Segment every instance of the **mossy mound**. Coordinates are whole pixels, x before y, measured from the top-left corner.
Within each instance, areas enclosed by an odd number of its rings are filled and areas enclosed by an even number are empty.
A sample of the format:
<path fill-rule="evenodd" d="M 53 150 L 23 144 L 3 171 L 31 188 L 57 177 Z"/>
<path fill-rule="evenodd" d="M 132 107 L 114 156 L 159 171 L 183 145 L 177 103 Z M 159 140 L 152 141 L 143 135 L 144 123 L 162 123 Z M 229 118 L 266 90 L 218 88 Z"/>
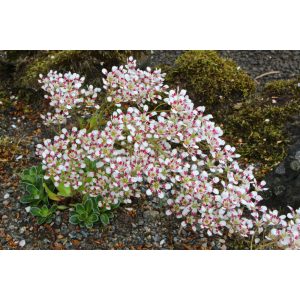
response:
<path fill-rule="evenodd" d="M 7 62 L 15 65 L 14 72 L 12 75 L 11 87 L 20 97 L 20 98 L 33 100 L 32 99 L 41 97 L 39 85 L 37 81 L 40 73 L 45 75 L 51 70 L 56 70 L 60 72 L 67 72 L 69 71 L 78 73 L 82 76 L 86 76 L 86 82 L 95 85 L 102 85 L 100 73 L 103 67 L 110 68 L 114 65 L 117 65 L 125 63 L 127 58 L 132 55 L 137 58 L 141 57 L 146 51 L 112 50 L 113 51 L 95 50 L 53 50 L 51 51 L 6 51 L 6 56 Z"/>
<path fill-rule="evenodd" d="M 193 51 L 188 51 L 178 57 L 173 68 L 168 71 L 167 80 L 174 87 L 177 85 L 188 90 L 190 95 L 197 104 L 201 103 L 205 105 L 215 105 L 226 104 L 241 100 L 250 96 L 255 92 L 255 82 L 249 75 L 238 67 L 236 63 L 231 60 L 222 58 L 214 51 L 206 51 L 197 50 Z"/>
<path fill-rule="evenodd" d="M 300 88 L 299 84 L 300 82 L 300 78 L 295 78 L 297 79 L 281 80 L 277 80 L 266 83 L 263 89 L 263 94 L 268 97 L 277 98 L 289 98 L 300 99 Z"/>
<path fill-rule="evenodd" d="M 222 114 L 221 109 L 216 117 L 221 121 L 227 141 L 231 144 L 236 145 L 238 153 L 242 154 L 242 158 L 245 162 L 257 164 L 258 170 L 258 177 L 262 176 L 283 160 L 286 155 L 287 146 L 289 142 L 289 136 L 285 129 L 286 124 L 292 116 L 300 113 L 300 101 L 296 99 L 291 99 L 282 103 L 274 102 L 269 98 L 264 98 L 258 96 L 245 101 L 233 110 L 226 114 Z"/>
<path fill-rule="evenodd" d="M 252 163 L 257 166 L 257 177 L 261 178 L 283 159 L 286 155 L 286 150 L 289 139 L 285 126 L 290 117 L 300 113 L 300 100 L 297 80 L 284 80 L 268 83 L 261 94 L 255 91 L 255 82 L 233 62 L 222 58 L 214 51 L 187 51 L 177 59 L 174 67 L 163 68 L 163 72 L 170 72 L 167 76 L 167 83 L 174 87 L 179 86 L 187 89 L 192 100 L 198 105 L 206 105 L 206 111 L 212 114 L 216 123 L 220 124 L 224 131 L 224 139 L 230 144 L 236 146 L 237 152 L 241 154 L 241 161 L 246 164 Z M 276 96 L 281 98 L 276 101 Z"/>

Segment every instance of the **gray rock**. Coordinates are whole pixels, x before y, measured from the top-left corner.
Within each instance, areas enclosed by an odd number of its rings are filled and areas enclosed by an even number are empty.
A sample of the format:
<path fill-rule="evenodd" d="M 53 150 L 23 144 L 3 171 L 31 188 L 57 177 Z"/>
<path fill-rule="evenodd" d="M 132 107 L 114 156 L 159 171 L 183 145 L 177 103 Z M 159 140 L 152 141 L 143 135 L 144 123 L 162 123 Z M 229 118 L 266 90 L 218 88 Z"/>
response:
<path fill-rule="evenodd" d="M 82 230 L 80 231 L 83 237 L 86 238 L 87 238 L 89 234 L 87 234 L 89 233 L 84 230 Z"/>
<path fill-rule="evenodd" d="M 24 239 L 19 242 L 19 246 L 22 248 L 26 245 L 26 241 Z"/>
<path fill-rule="evenodd" d="M 153 236 L 154 243 L 155 242 L 159 242 L 160 240 L 160 236 L 156 234 L 156 235 Z"/>
<path fill-rule="evenodd" d="M 83 236 L 81 233 L 77 233 L 76 236 L 76 237 L 78 240 L 82 240 Z"/>
<path fill-rule="evenodd" d="M 300 171 L 300 161 L 296 160 L 294 160 L 290 163 L 290 167 L 292 170 L 297 172 Z"/>
<path fill-rule="evenodd" d="M 300 151 L 297 151 L 295 155 L 295 159 L 299 161 L 300 161 Z"/>
<path fill-rule="evenodd" d="M 62 222 L 62 219 L 60 215 L 59 215 L 57 216 L 56 216 L 55 220 L 55 224 L 58 226 L 60 226 Z"/>
<path fill-rule="evenodd" d="M 272 208 L 283 209 L 289 205 L 297 209 L 300 205 L 300 137 L 297 135 L 300 131 L 300 116 L 294 118 L 295 122 L 288 125 L 287 129 L 290 133 L 293 144 L 288 147 L 288 154 L 286 158 L 280 163 L 274 171 L 270 173 L 266 176 L 267 186 L 269 189 L 269 191 L 265 192 L 264 198 L 266 199 L 262 204 L 266 205 Z"/>
<path fill-rule="evenodd" d="M 276 185 L 273 189 L 275 195 L 277 196 L 283 193 L 286 189 L 287 188 L 283 185 L 278 185 L 277 187 Z"/>
<path fill-rule="evenodd" d="M 60 229 L 62 235 L 66 235 L 67 234 L 69 230 L 67 226 L 64 224 L 63 224 Z"/>
<path fill-rule="evenodd" d="M 286 171 L 284 163 L 280 163 L 275 170 L 275 173 L 279 175 L 283 175 L 287 172 Z"/>
<path fill-rule="evenodd" d="M 73 231 L 69 233 L 69 237 L 72 239 L 76 239 L 77 237 L 77 232 Z"/>

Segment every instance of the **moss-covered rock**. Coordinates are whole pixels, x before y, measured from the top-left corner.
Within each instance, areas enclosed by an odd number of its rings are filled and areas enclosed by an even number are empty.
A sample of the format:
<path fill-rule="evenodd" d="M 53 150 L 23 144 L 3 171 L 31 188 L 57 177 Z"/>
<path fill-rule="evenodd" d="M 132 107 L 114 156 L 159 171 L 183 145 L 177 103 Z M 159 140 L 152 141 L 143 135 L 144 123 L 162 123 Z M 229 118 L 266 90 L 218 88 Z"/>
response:
<path fill-rule="evenodd" d="M 118 65 L 126 62 L 126 58 L 132 55 L 139 59 L 146 51 L 112 50 L 113 51 L 97 50 L 53 50 L 51 51 L 6 51 L 6 58 L 8 63 L 15 65 L 13 76 L 13 79 L 10 85 L 14 91 L 14 92 L 19 94 L 20 98 L 33 100 L 31 99 L 41 97 L 39 84 L 37 82 L 39 74 L 47 74 L 51 69 L 61 72 L 75 72 L 86 77 L 86 82 L 95 85 L 100 84 L 102 85 L 100 72 L 103 67 L 110 68 L 114 65 Z"/>
<path fill-rule="evenodd" d="M 197 50 L 193 51 L 188 51 L 178 57 L 173 68 L 171 70 L 167 75 L 167 81 L 171 83 L 172 87 L 178 85 L 188 90 L 190 95 L 197 104 L 214 105 L 226 104 L 247 98 L 255 92 L 255 82 L 247 73 L 242 70 L 231 60 L 222 58 L 214 51 L 206 51 Z"/>

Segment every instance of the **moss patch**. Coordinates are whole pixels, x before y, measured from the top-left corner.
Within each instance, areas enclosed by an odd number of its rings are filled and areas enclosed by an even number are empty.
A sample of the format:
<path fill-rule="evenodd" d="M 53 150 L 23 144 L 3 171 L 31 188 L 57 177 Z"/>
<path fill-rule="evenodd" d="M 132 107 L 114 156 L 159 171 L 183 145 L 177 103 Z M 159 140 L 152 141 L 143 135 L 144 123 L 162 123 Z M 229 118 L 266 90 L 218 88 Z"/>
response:
<path fill-rule="evenodd" d="M 300 78 L 298 79 L 282 80 L 277 80 L 266 83 L 263 90 L 263 94 L 268 97 L 277 98 L 282 98 L 280 97 L 288 98 L 286 97 L 293 98 L 300 98 L 300 88 L 299 86 Z"/>
<path fill-rule="evenodd" d="M 15 70 L 13 75 L 13 79 L 10 85 L 16 94 L 17 92 L 20 97 L 20 99 L 29 100 L 37 99 L 43 96 L 38 83 L 39 74 L 43 74 L 45 75 L 51 70 L 56 70 L 59 72 L 67 72 L 69 71 L 78 73 L 82 76 L 86 76 L 86 82 L 95 85 L 102 85 L 101 76 L 101 71 L 103 67 L 110 69 L 114 65 L 119 65 L 126 62 L 126 58 L 132 55 L 137 58 L 141 57 L 147 51 L 111 50 L 113 51 L 95 50 L 58 50 L 52 51 L 7 51 L 7 59 L 9 63 L 15 64 Z"/>
<path fill-rule="evenodd" d="M 231 60 L 221 58 L 215 51 L 188 51 L 177 58 L 174 66 L 167 75 L 167 80 L 174 86 L 179 85 L 189 91 L 190 96 L 194 99 L 195 103 L 201 102 L 205 105 L 217 105 L 230 103 L 251 96 L 255 91 L 255 83 L 253 79 L 236 65 L 236 63 Z"/>

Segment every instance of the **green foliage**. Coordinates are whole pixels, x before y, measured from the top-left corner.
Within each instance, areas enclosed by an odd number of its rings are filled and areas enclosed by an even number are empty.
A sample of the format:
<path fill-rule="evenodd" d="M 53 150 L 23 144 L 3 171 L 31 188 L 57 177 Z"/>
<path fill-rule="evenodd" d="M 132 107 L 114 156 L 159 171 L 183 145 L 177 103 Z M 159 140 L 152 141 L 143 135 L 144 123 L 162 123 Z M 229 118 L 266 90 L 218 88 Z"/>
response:
<path fill-rule="evenodd" d="M 69 220 L 70 222 L 71 223 L 77 225 L 77 224 L 81 224 L 89 228 L 93 227 L 93 225 L 99 221 L 101 221 L 103 225 L 108 225 L 109 223 L 109 218 L 112 217 L 112 213 L 104 210 L 101 210 L 98 205 L 99 197 L 99 196 L 94 198 L 90 197 L 86 197 L 88 198 L 82 203 L 83 204 L 79 203 L 75 205 L 75 209 Z"/>
<path fill-rule="evenodd" d="M 48 185 L 52 188 L 48 188 L 44 179 L 44 172 L 42 169 L 41 165 L 39 166 L 34 166 L 28 169 L 24 170 L 21 176 L 21 183 L 25 188 L 25 194 L 21 200 L 21 203 L 26 204 L 31 206 L 30 210 L 31 214 L 37 218 L 37 222 L 39 225 L 45 223 L 50 223 L 58 206 L 54 205 L 50 206 L 49 199 L 49 193 L 53 193 L 54 185 L 49 182 L 48 181 Z M 47 191 L 45 188 L 46 185 Z"/>
<path fill-rule="evenodd" d="M 57 207 L 56 205 L 52 205 L 49 209 L 47 205 L 43 205 L 42 207 L 31 207 L 30 211 L 32 215 L 36 217 L 37 219 L 37 223 L 40 225 L 44 223 L 50 223 L 55 215 L 55 214 Z"/>
<path fill-rule="evenodd" d="M 52 181 L 44 179 L 44 172 L 40 164 L 39 166 L 34 166 L 23 171 L 21 175 L 21 183 L 25 190 L 25 194 L 21 199 L 21 203 L 26 204 L 31 206 L 30 213 L 37 218 L 38 224 L 49 223 L 51 222 L 55 214 L 56 210 L 67 210 L 71 205 L 55 204 L 61 201 L 65 201 L 66 199 L 74 196 L 72 189 L 61 184 L 59 186 L 55 187 Z M 111 207 L 111 211 L 98 206 L 99 200 L 101 200 L 101 196 L 96 197 L 85 197 L 82 202 L 74 204 L 75 209 L 69 220 L 71 224 L 79 225 L 83 225 L 90 229 L 95 223 L 100 222 L 104 225 L 108 225 L 113 215 L 112 210 L 114 210 L 118 207 L 120 203 Z M 94 164 L 89 166 L 92 171 L 96 167 Z"/>
<path fill-rule="evenodd" d="M 39 166 L 34 166 L 28 169 L 24 170 L 22 174 L 21 175 L 21 183 L 25 188 L 25 194 L 21 200 L 21 202 L 25 204 L 29 204 L 35 206 L 46 204 L 48 204 L 48 195 L 44 187 L 44 173 L 42 169 L 41 165 Z"/>
<path fill-rule="evenodd" d="M 247 98 L 255 92 L 255 83 L 253 79 L 236 65 L 236 63 L 231 60 L 222 58 L 214 51 L 206 51 L 196 50 L 194 51 L 188 51 L 178 57 L 173 68 L 169 69 L 166 80 L 174 87 L 179 86 L 189 91 L 189 94 L 196 104 L 215 106 L 226 104 Z"/>

